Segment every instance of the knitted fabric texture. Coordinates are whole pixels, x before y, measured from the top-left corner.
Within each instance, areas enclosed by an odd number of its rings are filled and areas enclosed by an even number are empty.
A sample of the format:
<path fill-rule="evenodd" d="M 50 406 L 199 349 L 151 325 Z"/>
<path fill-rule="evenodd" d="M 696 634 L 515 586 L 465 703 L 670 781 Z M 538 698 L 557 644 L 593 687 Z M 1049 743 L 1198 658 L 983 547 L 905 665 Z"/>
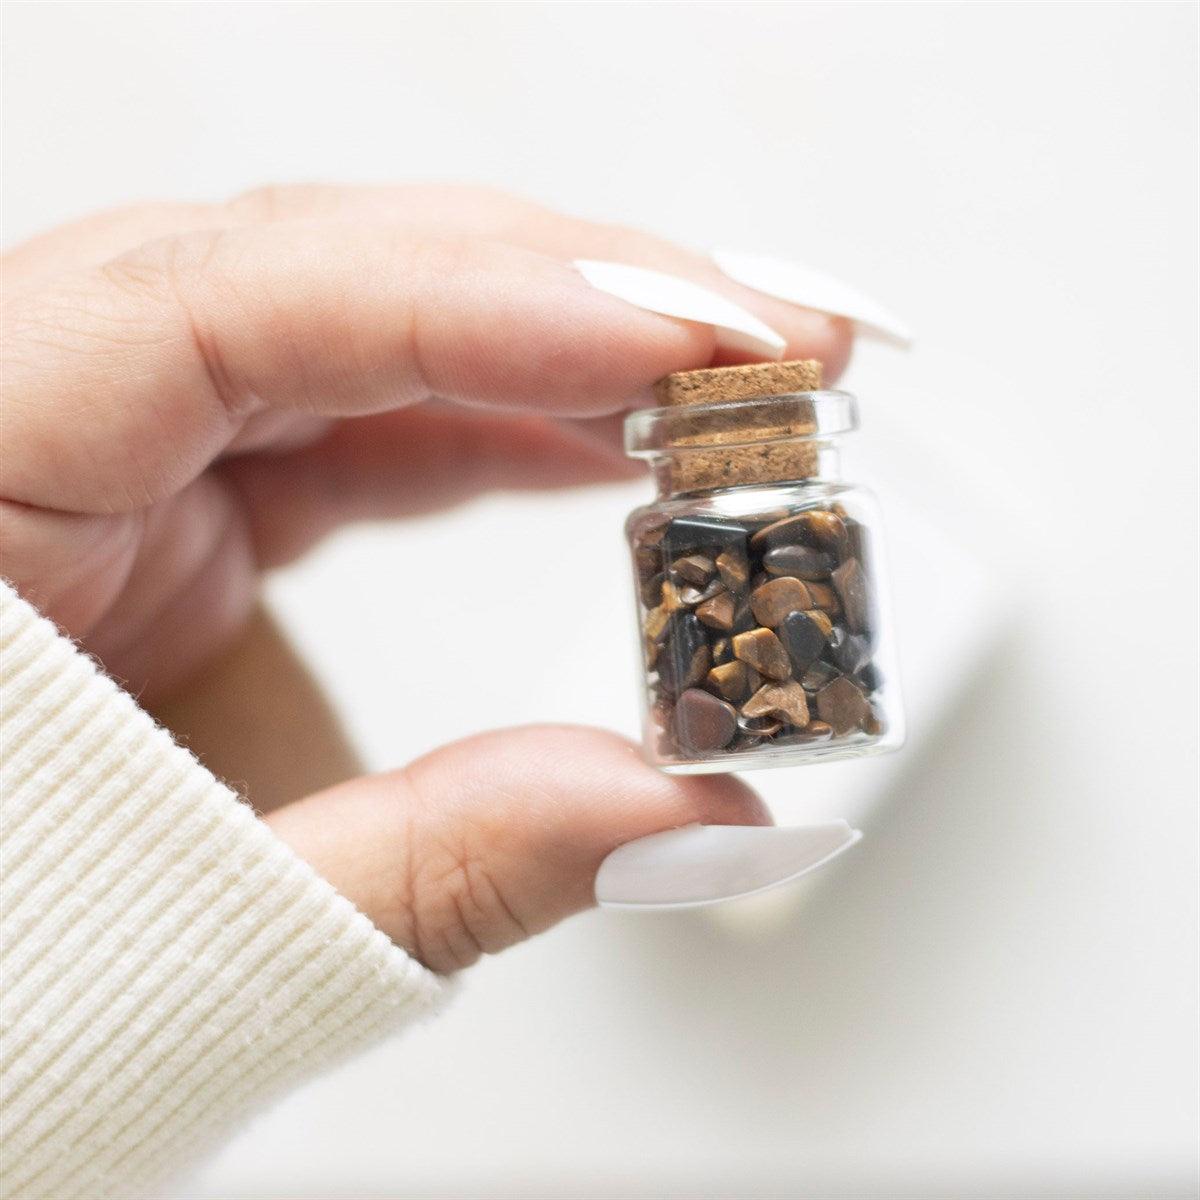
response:
<path fill-rule="evenodd" d="M 230 1129 L 251 1109 L 304 1077 L 388 1034 L 430 1008 L 443 988 L 440 980 L 406 955 L 271 833 L 244 802 L 200 765 L 71 643 L 5 585 L 0 584 L 0 755 L 3 761 L 0 878 L 0 1137 L 0 1195 L 9 1200 L 80 1200 L 147 1195 L 153 1184 Z"/>

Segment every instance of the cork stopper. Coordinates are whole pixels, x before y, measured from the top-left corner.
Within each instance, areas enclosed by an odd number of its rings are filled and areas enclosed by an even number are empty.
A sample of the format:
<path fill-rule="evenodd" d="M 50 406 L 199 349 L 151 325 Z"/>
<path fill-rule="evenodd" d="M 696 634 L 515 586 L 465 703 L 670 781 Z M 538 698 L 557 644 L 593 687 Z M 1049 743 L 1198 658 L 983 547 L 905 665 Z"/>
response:
<path fill-rule="evenodd" d="M 726 486 L 806 478 L 816 474 L 818 450 L 810 441 L 767 439 L 811 437 L 816 431 L 815 421 L 802 419 L 793 410 L 784 417 L 745 412 L 735 405 L 729 410 L 727 421 L 709 420 L 703 433 L 674 439 L 676 448 L 705 447 L 674 456 L 669 466 L 671 491 L 683 492 Z M 656 383 L 654 392 L 661 406 L 717 405 L 769 396 L 818 391 L 821 387 L 822 364 L 815 360 L 796 360 L 704 369 L 670 374 Z"/>

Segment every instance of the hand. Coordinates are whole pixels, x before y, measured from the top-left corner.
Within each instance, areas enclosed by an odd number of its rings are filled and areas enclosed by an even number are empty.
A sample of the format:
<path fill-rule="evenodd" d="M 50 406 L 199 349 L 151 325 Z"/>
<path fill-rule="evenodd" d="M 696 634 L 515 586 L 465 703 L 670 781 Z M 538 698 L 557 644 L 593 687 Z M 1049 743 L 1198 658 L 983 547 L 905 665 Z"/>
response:
<path fill-rule="evenodd" d="M 788 357 L 819 357 L 834 377 L 849 355 L 849 325 L 731 284 L 703 258 L 647 235 L 569 218 L 488 190 L 416 186 L 404 188 L 305 187 L 262 190 L 221 205 L 154 205 L 101 214 L 42 236 L 9 254 L 5 266 L 0 568 L 19 590 L 146 700 L 176 696 L 240 634 L 255 608 L 260 571 L 294 558 L 341 521 L 427 511 L 495 487 L 551 488 L 622 477 L 630 470 L 613 437 L 619 412 L 663 374 L 715 361 L 711 328 L 647 313 L 593 289 L 567 264 L 578 257 L 631 262 L 688 277 L 724 293 L 788 338 Z M 435 969 L 452 969 L 528 935 L 589 904 L 594 873 L 605 853 L 628 839 L 686 822 L 761 823 L 770 820 L 756 797 L 732 777 L 668 778 L 646 767 L 626 741 L 597 731 L 546 727 L 487 734 L 446 747 L 394 773 L 354 780 L 269 813 L 272 826 L 395 939 Z"/>

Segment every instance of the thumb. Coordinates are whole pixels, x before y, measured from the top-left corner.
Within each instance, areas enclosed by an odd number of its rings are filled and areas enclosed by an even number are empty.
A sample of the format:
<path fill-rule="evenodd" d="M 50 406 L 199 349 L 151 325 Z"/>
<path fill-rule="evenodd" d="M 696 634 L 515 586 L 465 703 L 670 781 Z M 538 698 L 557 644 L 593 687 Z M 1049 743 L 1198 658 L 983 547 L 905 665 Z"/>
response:
<path fill-rule="evenodd" d="M 626 841 L 685 824 L 766 825 L 772 821 L 763 803 L 747 786 L 731 776 L 667 776 L 648 766 L 631 743 L 611 733 L 580 727 L 542 726 L 492 732 L 447 745 L 394 772 L 355 779 L 280 808 L 266 818 L 276 833 L 394 940 L 435 971 L 449 972 L 522 940 L 591 905 L 596 872 L 607 854 Z"/>

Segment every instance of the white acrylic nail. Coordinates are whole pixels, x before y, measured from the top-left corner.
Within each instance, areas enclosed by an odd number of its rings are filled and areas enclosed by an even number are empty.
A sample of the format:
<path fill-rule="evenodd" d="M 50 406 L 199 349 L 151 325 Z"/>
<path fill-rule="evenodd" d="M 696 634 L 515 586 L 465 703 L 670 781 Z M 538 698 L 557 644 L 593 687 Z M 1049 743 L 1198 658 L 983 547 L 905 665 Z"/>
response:
<path fill-rule="evenodd" d="M 617 908 L 676 908 L 700 906 L 760 892 L 795 879 L 829 861 L 862 837 L 842 819 L 803 826 L 689 826 L 643 837 L 613 850 L 601 865 L 595 883 L 595 896 L 601 906 Z"/>
<path fill-rule="evenodd" d="M 881 304 L 852 286 L 827 273 L 800 263 L 764 254 L 748 253 L 721 248 L 711 252 L 711 257 L 721 271 L 735 281 L 760 292 L 800 306 L 852 319 L 863 333 L 873 333 L 907 346 L 913 338 L 907 325 Z"/>
<path fill-rule="evenodd" d="M 725 348 L 774 360 L 781 359 L 786 346 L 786 340 L 754 315 L 718 293 L 685 279 L 629 264 L 589 260 L 577 260 L 572 264 L 592 286 L 636 306 L 655 313 L 713 326 L 718 332 L 718 340 Z"/>

